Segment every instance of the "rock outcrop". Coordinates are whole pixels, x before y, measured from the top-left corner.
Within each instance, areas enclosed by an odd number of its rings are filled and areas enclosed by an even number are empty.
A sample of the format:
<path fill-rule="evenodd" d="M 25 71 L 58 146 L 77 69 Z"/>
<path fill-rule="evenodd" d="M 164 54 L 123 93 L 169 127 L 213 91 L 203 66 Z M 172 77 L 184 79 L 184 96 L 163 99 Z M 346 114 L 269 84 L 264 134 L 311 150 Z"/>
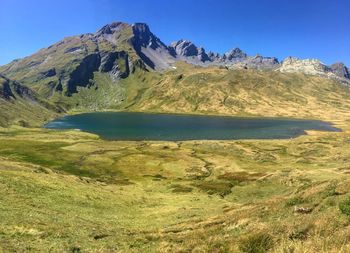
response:
<path fill-rule="evenodd" d="M 235 61 L 230 62 L 226 62 L 226 66 L 227 64 L 230 68 L 245 69 L 249 69 L 268 70 L 273 70 L 279 67 L 281 65 L 280 64 L 277 58 L 273 57 L 266 57 L 259 55 L 257 55 L 252 57 L 236 58 Z"/>
<path fill-rule="evenodd" d="M 5 99 L 7 100 L 11 98 L 15 98 L 15 97 L 10 86 L 10 81 L 4 76 L 0 74 L 0 98 Z"/>
<path fill-rule="evenodd" d="M 173 42 L 170 47 L 172 48 L 174 53 L 178 60 L 185 61 L 192 64 L 206 66 L 212 65 L 223 66 L 230 68 L 260 69 L 274 69 L 280 66 L 277 58 L 273 57 L 264 57 L 260 55 L 254 56 L 249 56 L 239 48 L 235 48 L 226 53 L 222 55 L 218 53 L 210 52 L 206 53 L 205 49 L 197 46 L 191 42 L 187 40 L 178 40 L 180 41 Z"/>
<path fill-rule="evenodd" d="M 29 88 L 20 84 L 18 82 L 11 80 L 2 74 L 0 74 L 0 99 L 11 100 L 22 99 L 32 103 L 37 103 L 39 104 L 43 102 L 43 101 L 36 92 Z"/>
<path fill-rule="evenodd" d="M 197 63 L 201 62 L 202 63 L 211 61 L 211 60 L 205 51 L 206 50 L 202 47 L 198 47 L 194 44 L 191 42 L 187 40 L 178 40 L 180 41 L 173 42 L 170 47 L 171 48 L 172 48 L 175 55 L 178 59 L 182 60 L 186 60 L 191 62 L 195 64 L 197 61 Z"/>
<path fill-rule="evenodd" d="M 242 51 L 242 50 L 238 48 L 235 48 L 226 53 L 222 56 L 222 60 L 232 62 L 240 62 L 246 59 L 247 58 L 247 54 Z"/>
<path fill-rule="evenodd" d="M 300 59 L 293 57 L 287 57 L 282 63 L 282 64 L 278 71 L 288 73 L 302 73 L 310 75 L 314 75 L 334 79 L 341 82 L 349 83 L 347 68 L 346 69 L 345 65 L 337 64 L 333 65 L 330 67 L 326 65 L 317 59 Z"/>
<path fill-rule="evenodd" d="M 132 29 L 133 35 L 129 41 L 130 41 L 133 48 L 144 63 L 152 69 L 159 70 L 163 70 L 169 68 L 175 61 L 174 55 L 172 50 L 167 46 L 157 37 L 150 31 L 148 25 L 141 23 L 137 23 L 132 25 Z"/>
<path fill-rule="evenodd" d="M 338 76 L 342 78 L 345 78 L 350 79 L 350 72 L 348 68 L 343 64 L 345 63 L 334 63 L 336 64 L 332 64 L 330 67 L 333 73 Z"/>
<path fill-rule="evenodd" d="M 128 54 L 124 51 L 120 51 L 122 52 L 102 53 L 101 54 L 101 63 L 99 67 L 99 71 L 104 72 L 109 72 L 113 78 L 117 79 L 120 78 L 125 78 L 129 75 L 130 71 L 129 60 Z"/>
<path fill-rule="evenodd" d="M 306 74 L 317 75 L 322 75 L 327 73 L 331 73 L 331 69 L 317 59 L 300 59 L 293 57 L 287 57 L 282 63 L 281 68 L 280 66 L 279 71 L 284 72 L 301 72 Z"/>

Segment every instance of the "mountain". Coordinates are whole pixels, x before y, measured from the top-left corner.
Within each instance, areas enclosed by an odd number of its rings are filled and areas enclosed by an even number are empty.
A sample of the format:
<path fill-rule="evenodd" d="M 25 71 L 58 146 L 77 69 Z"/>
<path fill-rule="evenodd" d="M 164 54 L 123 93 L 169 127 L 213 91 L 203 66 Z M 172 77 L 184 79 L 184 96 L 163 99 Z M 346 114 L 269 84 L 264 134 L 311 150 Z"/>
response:
<path fill-rule="evenodd" d="M 90 80 L 93 79 L 94 72 L 108 73 L 111 78 L 125 78 L 138 67 L 147 70 L 151 69 L 160 70 L 169 67 L 169 63 L 174 60 L 169 48 L 162 43 L 159 39 L 150 32 L 148 26 L 144 24 L 139 24 L 129 25 L 121 22 L 117 22 L 103 27 L 94 34 L 87 34 L 65 38 L 61 41 L 30 56 L 23 59 L 14 61 L 0 68 L 2 72 L 26 85 L 33 87 L 41 94 L 48 98 L 54 96 L 57 92 L 70 96 L 77 91 L 79 87 L 87 87 L 91 86 Z"/>
<path fill-rule="evenodd" d="M 243 52 L 237 48 L 223 55 L 216 54 L 218 58 L 209 57 L 204 48 L 198 47 L 191 42 L 183 40 L 174 43 L 170 46 L 166 46 L 159 38 L 152 33 L 146 24 L 138 23 L 131 25 L 120 22 L 116 22 L 105 26 L 93 34 L 85 34 L 77 36 L 68 37 L 53 45 L 43 49 L 32 55 L 0 67 L 1 72 L 25 85 L 33 87 L 37 92 L 47 98 L 51 98 L 57 93 L 62 93 L 69 96 L 77 92 L 79 87 L 88 87 L 94 84 L 89 81 L 93 79 L 94 72 L 107 73 L 113 79 L 125 78 L 137 68 L 147 71 L 163 71 L 172 67 L 178 61 L 184 61 L 197 65 L 218 65 L 243 68 L 268 68 L 279 63 L 275 58 L 266 58 L 261 56 L 249 57 Z"/>
<path fill-rule="evenodd" d="M 330 67 L 333 73 L 342 78 L 345 78 L 350 79 L 350 74 L 349 69 L 343 64 L 345 63 L 336 63 L 330 66 Z"/>
<path fill-rule="evenodd" d="M 19 59 L 0 67 L 0 71 L 12 85 L 11 91 L 4 85 L 2 91 L 2 100 L 8 105 L 13 96 L 24 103 L 40 100 L 39 106 L 49 107 L 49 114 L 64 110 L 92 111 L 107 109 L 145 111 L 238 114 L 280 115 L 279 111 L 271 114 L 271 110 L 282 111 L 275 106 L 302 106 L 306 109 L 314 108 L 310 98 L 315 95 L 314 101 L 329 109 L 323 102 L 327 100 L 327 96 L 320 91 L 305 90 L 303 94 L 298 93 L 303 89 L 295 90 L 297 86 L 290 87 L 290 83 L 298 82 L 308 87 L 316 81 L 327 89 L 340 92 L 342 97 L 347 97 L 347 90 L 339 90 L 336 85 L 350 83 L 349 70 L 342 62 L 329 66 L 315 59 L 302 60 L 290 57 L 280 62 L 276 57 L 250 56 L 239 48 L 235 48 L 223 54 L 208 51 L 187 40 L 179 40 L 168 46 L 155 35 L 146 24 L 141 23 L 129 24 L 121 22 L 115 22 L 104 26 L 96 32 L 68 37 L 23 59 Z M 37 99 L 22 98 L 19 94 L 14 94 L 14 85 L 19 84 Z M 282 102 L 286 99 L 297 102 L 293 104 Z M 286 116 L 298 116 L 290 113 L 285 109 Z M 279 101 L 275 103 L 266 103 L 267 100 Z M 332 94 L 339 99 L 339 94 Z M 273 82 L 276 86 L 268 85 Z M 257 110 L 253 106 L 262 108 Z"/>
<path fill-rule="evenodd" d="M 350 83 L 349 81 L 350 76 L 347 68 L 344 64 L 340 63 L 334 64 L 332 66 L 328 66 L 324 64 L 318 59 L 306 59 L 302 60 L 294 57 L 287 57 L 282 63 L 281 67 L 278 70 L 282 72 L 289 73 L 302 73 L 312 75 L 316 75 L 337 80 L 341 82 Z"/>
<path fill-rule="evenodd" d="M 242 58 L 243 60 L 247 58 L 247 54 L 242 51 L 242 50 L 238 48 L 235 48 L 230 51 L 224 54 L 222 58 L 223 60 L 230 61 L 241 61 Z"/>
<path fill-rule="evenodd" d="M 253 56 L 249 56 L 239 48 L 235 48 L 221 55 L 217 53 L 211 52 L 207 53 L 203 47 L 198 47 L 190 41 L 186 40 L 178 40 L 180 41 L 173 42 L 170 46 L 173 50 L 177 60 L 185 61 L 188 63 L 201 66 L 224 66 L 230 68 L 243 69 L 261 69 L 270 70 L 275 69 L 279 66 L 279 62 L 277 58 L 273 57 L 264 57 L 260 55 Z"/>
<path fill-rule="evenodd" d="M 211 62 L 211 60 L 205 51 L 206 50 L 202 47 L 198 47 L 191 42 L 186 40 L 178 40 L 180 41 L 173 42 L 170 47 L 173 51 L 175 56 L 177 56 L 178 59 L 187 61 L 194 64 L 198 64 L 207 62 Z"/>

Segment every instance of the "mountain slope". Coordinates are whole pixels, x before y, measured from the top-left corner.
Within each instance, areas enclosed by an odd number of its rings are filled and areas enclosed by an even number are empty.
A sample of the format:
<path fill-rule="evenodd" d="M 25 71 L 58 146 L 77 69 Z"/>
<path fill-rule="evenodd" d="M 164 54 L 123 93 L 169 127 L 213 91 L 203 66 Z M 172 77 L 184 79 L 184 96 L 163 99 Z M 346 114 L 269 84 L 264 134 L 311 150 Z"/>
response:
<path fill-rule="evenodd" d="M 61 41 L 30 56 L 23 59 L 14 61 L 0 68 L 7 76 L 35 89 L 42 95 L 49 98 L 53 97 L 56 93 L 70 96 L 77 91 L 78 87 L 87 87 L 91 85 L 90 81 L 94 76 L 94 72 L 108 73 L 112 79 L 119 78 L 126 78 L 135 68 L 150 69 L 163 69 L 168 67 L 168 62 L 173 57 L 169 49 L 156 37 L 150 32 L 148 26 L 144 24 L 138 24 L 130 25 L 120 22 L 116 22 L 105 26 L 94 34 L 87 34 L 65 38 Z"/>
<path fill-rule="evenodd" d="M 63 111 L 40 98 L 35 92 L 28 88 L 16 82 L 12 81 L 0 73 L 0 126 L 6 126 L 10 124 L 19 124 L 23 126 L 35 126 L 39 123 L 51 118 L 58 113 Z"/>
<path fill-rule="evenodd" d="M 294 58 L 287 58 L 281 64 L 276 57 L 249 56 L 237 47 L 222 55 L 207 51 L 186 40 L 181 40 L 168 46 L 152 33 L 146 24 L 138 23 L 132 25 L 120 22 L 116 22 L 104 26 L 95 33 L 69 37 L 32 55 L 0 67 L 0 71 L 10 78 L 33 90 L 42 101 L 47 100 L 59 107 L 72 111 L 121 110 L 196 113 L 238 115 L 284 116 L 325 118 L 323 111 L 348 111 L 349 88 L 345 87 L 350 82 L 348 69 L 344 64 L 338 63 L 328 67 L 317 60 L 301 60 Z"/>
<path fill-rule="evenodd" d="M 125 94 L 129 94 L 118 108 L 127 110 L 184 113 L 239 115 L 283 116 L 328 119 L 335 118 L 335 112 L 347 115 L 350 109 L 349 88 L 331 79 L 315 76 L 293 73 L 281 73 L 277 71 L 230 70 L 214 67 L 202 68 L 187 64 L 178 64 L 177 69 L 166 72 L 160 76 L 156 76 L 151 73 L 140 74 L 121 81 L 121 86 L 126 88 L 135 87 Z"/>
<path fill-rule="evenodd" d="M 103 27 L 95 33 L 69 37 L 47 48 L 42 49 L 36 53 L 23 59 L 16 60 L 4 66 L 0 67 L 0 71 L 13 79 L 33 88 L 42 95 L 48 98 L 54 97 L 56 93 L 63 94 L 69 96 L 77 92 L 78 87 L 89 87 L 96 71 L 102 73 L 108 73 L 112 79 L 125 78 L 137 68 L 161 71 L 171 68 L 176 61 L 186 61 L 196 65 L 226 65 L 231 67 L 238 63 L 247 68 L 275 68 L 279 62 L 274 58 L 266 58 L 261 56 L 249 57 L 239 49 L 235 49 L 222 56 L 218 55 L 209 57 L 203 48 L 198 48 L 191 42 L 182 40 L 168 47 L 156 36 L 150 30 L 146 24 L 138 23 L 131 25 L 120 22 L 116 22 Z"/>

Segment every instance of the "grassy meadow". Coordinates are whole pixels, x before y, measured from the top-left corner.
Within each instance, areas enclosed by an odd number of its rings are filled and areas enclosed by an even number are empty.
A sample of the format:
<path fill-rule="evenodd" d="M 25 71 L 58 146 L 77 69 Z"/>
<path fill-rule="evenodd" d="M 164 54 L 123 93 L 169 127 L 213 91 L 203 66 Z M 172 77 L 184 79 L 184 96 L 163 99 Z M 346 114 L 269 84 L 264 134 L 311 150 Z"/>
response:
<path fill-rule="evenodd" d="M 13 127 L 0 129 L 0 220 L 0 252 L 315 252 L 349 252 L 350 220 L 350 165 L 350 132 L 345 121 L 336 124 L 345 131 L 339 133 L 310 131 L 308 135 L 286 140 L 189 141 L 171 142 L 148 142 L 104 141 L 94 135 L 77 131 L 59 131 Z"/>

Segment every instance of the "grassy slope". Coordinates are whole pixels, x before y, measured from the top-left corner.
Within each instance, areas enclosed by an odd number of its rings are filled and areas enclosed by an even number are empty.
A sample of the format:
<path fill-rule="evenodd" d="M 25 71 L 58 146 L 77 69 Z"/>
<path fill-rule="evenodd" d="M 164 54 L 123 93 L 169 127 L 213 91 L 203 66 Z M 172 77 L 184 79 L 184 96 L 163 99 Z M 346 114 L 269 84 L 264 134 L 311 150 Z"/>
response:
<path fill-rule="evenodd" d="M 138 94 L 128 98 L 120 107 L 135 110 L 161 112 L 190 113 L 213 114 L 240 115 L 248 116 L 253 115 L 303 117 L 308 118 L 331 119 L 335 120 L 334 111 L 346 117 L 350 108 L 349 88 L 328 79 L 300 74 L 285 74 L 278 72 L 269 72 L 250 70 L 229 70 L 217 68 L 208 68 L 194 67 L 180 62 L 176 70 L 170 71 L 160 76 L 150 73 L 145 75 L 137 74 L 121 82 L 127 89 L 133 89 L 128 94 Z"/>
<path fill-rule="evenodd" d="M 179 62 L 177 69 L 160 74 L 153 72 L 145 72 L 138 70 L 126 79 L 113 82 L 107 74 L 96 73 L 93 81 L 94 85 L 90 88 L 81 88 L 79 92 L 63 102 L 72 104 L 72 112 L 78 112 L 96 110 L 121 110 L 155 112 L 234 115 L 245 116 L 275 116 L 324 119 L 334 121 L 348 117 L 350 108 L 350 91 L 348 87 L 340 85 L 332 80 L 309 75 L 249 70 L 228 70 L 215 67 L 205 68 L 192 66 Z"/>
<path fill-rule="evenodd" d="M 7 99 L 0 97 L 0 126 L 8 126 L 12 124 L 30 126 L 39 126 L 45 121 L 53 117 L 58 114 L 54 112 L 56 108 L 52 105 L 44 101 L 27 98 L 27 99 L 21 97 L 17 94 L 15 92 L 11 83 L 10 86 L 15 95 L 15 98 L 9 98 Z M 5 81 L 4 79 L 0 77 L 0 89 Z M 51 107 L 48 110 L 47 106 Z"/>
<path fill-rule="evenodd" d="M 0 126 L 7 126 L 12 124 L 30 126 L 35 126 L 39 127 L 43 122 L 48 120 L 54 117 L 55 113 L 44 108 L 44 107 L 29 103 L 20 99 L 13 101 L 5 101 L 0 98 L 0 112 L 1 110 L 0 119 Z"/>
<path fill-rule="evenodd" d="M 270 246 L 272 252 L 324 252 L 348 252 L 350 248 L 347 244 L 349 218 L 339 211 L 338 204 L 349 196 L 348 164 L 350 155 L 349 130 L 342 133 L 330 133 L 310 132 L 310 136 L 302 136 L 293 140 L 239 141 L 142 142 L 113 142 L 103 141 L 92 135 L 78 132 L 65 132 L 13 128 L 0 130 L 0 188 L 2 193 L 0 219 L 0 244 L 3 251 L 73 251 L 79 248 L 83 252 L 188 252 L 192 249 L 196 252 L 237 252 L 247 246 L 252 247 L 254 240 Z M 301 207 L 306 209 L 306 214 L 295 210 Z M 261 240 L 261 233 L 269 235 Z"/>

